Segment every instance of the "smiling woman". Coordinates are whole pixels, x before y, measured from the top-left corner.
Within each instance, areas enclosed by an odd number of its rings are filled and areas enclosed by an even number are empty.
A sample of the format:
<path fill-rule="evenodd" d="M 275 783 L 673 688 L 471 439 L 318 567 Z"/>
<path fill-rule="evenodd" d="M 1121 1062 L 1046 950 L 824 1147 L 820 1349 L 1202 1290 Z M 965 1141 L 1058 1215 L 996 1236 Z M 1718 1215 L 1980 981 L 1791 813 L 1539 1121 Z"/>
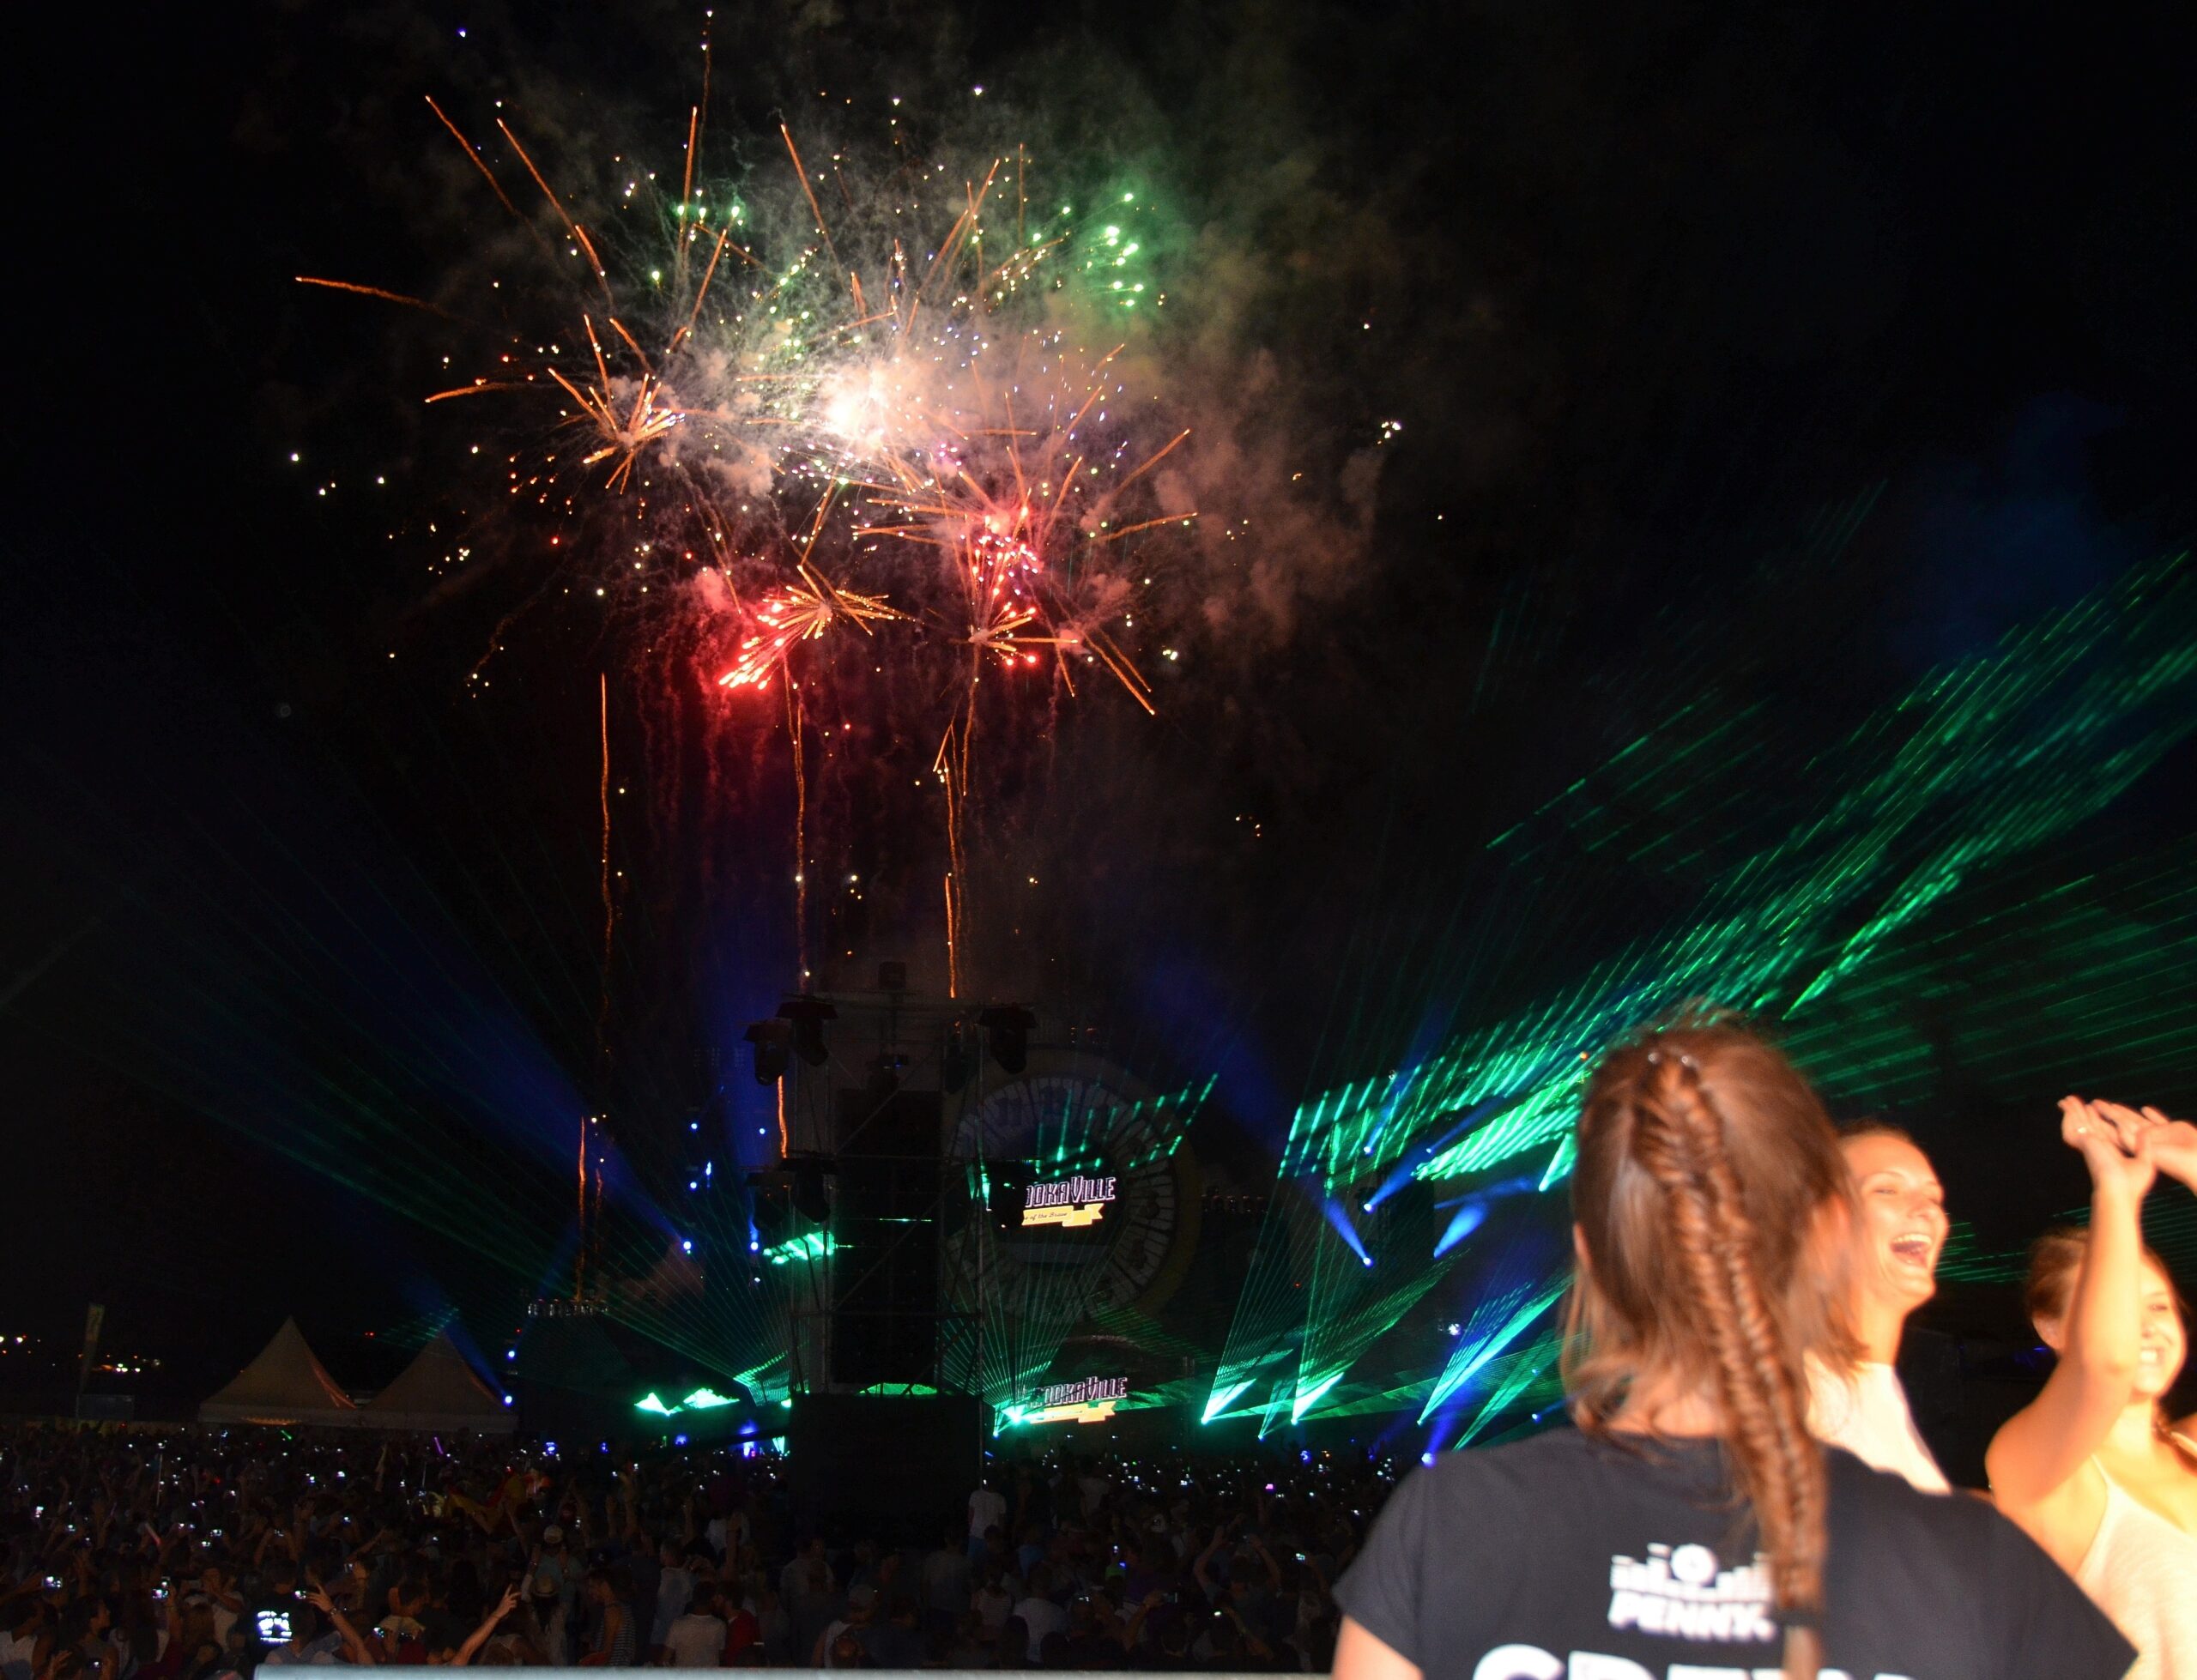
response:
<path fill-rule="evenodd" d="M 2140 1206 L 2162 1171 L 2197 1189 L 2197 1127 L 2159 1113 L 2070 1097 L 2062 1102 L 2062 1139 L 2082 1155 L 2093 1179 L 2091 1226 L 2049 1232 L 2037 1246 L 2025 1296 L 2037 1332 L 2058 1358 L 2041 1394 L 2000 1429 L 1986 1459 L 1999 1508 L 2034 1538 L 2113 1618 L 2140 1653 L 2127 1680 L 2189 1680 L 2197 1666 L 2197 1438 L 2170 1425 L 2164 1405 L 2188 1351 L 2182 1309 L 2164 1264 L 2140 1241 Z"/>
<path fill-rule="evenodd" d="M 1818 1353 L 1809 1356 L 1810 1427 L 1819 1437 L 1927 1492 L 1949 1492 L 1950 1484 L 1916 1429 L 1895 1366 L 1906 1317 L 1935 1293 L 1935 1267 L 1948 1230 L 1942 1187 L 1930 1160 L 1903 1131 L 1873 1123 L 1846 1133 L 1840 1145 L 1855 1186 L 1855 1223 L 1851 1232 L 1854 1320 L 1861 1356 L 1851 1368 L 1842 1371 Z"/>

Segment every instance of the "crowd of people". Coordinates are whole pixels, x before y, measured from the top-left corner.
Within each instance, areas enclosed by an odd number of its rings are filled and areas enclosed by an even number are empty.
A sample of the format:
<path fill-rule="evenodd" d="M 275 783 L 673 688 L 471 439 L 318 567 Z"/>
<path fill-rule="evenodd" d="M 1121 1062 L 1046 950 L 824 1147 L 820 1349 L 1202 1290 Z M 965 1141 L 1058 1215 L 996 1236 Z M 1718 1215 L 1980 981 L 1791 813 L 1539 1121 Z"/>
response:
<path fill-rule="evenodd" d="M 1066 1451 L 996 1467 L 923 1546 L 809 1530 L 772 1460 L 722 1450 L 658 1453 L 633 1459 L 483 1443 L 421 1445 L 249 1429 L 117 1433 L 21 1426 L 0 1433 L 6 1493 L 0 1543 L 0 1680 L 209 1680 L 294 1664 L 1030 1668 L 1325 1671 L 1338 1629 L 1331 1584 L 1348 1565 L 1390 1482 L 1384 1465 L 1325 1453 L 1227 1462 L 1144 1457 L 1135 1463 Z"/>
<path fill-rule="evenodd" d="M 1929 1297 L 1948 1226 L 1943 1186 L 1911 1137 L 1880 1125 L 1837 1134 L 1816 1093 L 1775 1048 L 1736 1023 L 1711 1017 L 1643 1032 L 1608 1053 L 1589 1079 L 1579 1120 L 1572 1193 L 1577 1260 L 1565 1345 L 1571 1428 L 1443 1459 L 1397 1484 L 1388 1461 L 1310 1450 L 1237 1460 L 1055 1452 L 991 1468 L 925 1544 L 815 1531 L 768 1459 L 719 1451 L 558 1457 L 554 1448 L 214 1430 L 106 1432 L 20 1424 L 0 1435 L 0 1680 L 215 1680 L 295 1664 L 1328 1671 L 1343 1680 L 1719 1680 L 1782 1672 L 1787 1679 L 2197 1680 L 2197 1439 L 2164 1408 L 2187 1351 L 2184 1314 L 2165 1266 L 2142 1244 L 2140 1208 L 2162 1175 L 2197 1189 L 2197 1126 L 2107 1102 L 2067 1099 L 2061 1129 L 2092 1179 L 2091 1220 L 2038 1243 L 2027 1298 L 2053 1373 L 1991 1442 L 1987 1496 L 1953 1492 L 1916 1429 L 1892 1365 L 1908 1315 Z"/>

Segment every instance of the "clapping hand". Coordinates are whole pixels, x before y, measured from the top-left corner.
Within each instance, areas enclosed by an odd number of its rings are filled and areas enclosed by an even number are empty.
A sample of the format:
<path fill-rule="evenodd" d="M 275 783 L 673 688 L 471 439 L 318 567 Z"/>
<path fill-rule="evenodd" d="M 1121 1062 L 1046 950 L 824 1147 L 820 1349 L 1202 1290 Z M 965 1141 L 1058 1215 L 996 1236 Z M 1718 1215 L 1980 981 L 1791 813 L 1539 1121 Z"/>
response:
<path fill-rule="evenodd" d="M 2119 1193 L 2140 1202 L 2151 1187 L 2157 1169 L 2152 1153 L 2153 1127 L 2121 1105 L 2089 1102 L 2072 1096 L 2061 1098 L 2062 1139 L 2083 1156 L 2096 1188 L 2101 1194 Z M 2133 1127 L 2119 1117 L 2125 1115 L 2136 1122 Z"/>
<path fill-rule="evenodd" d="M 2177 1179 L 2194 1190 L 2197 1190 L 2197 1123 L 2172 1119 L 2155 1107 L 2146 1106 L 2140 1111 L 2141 1118 L 2151 1127 L 2152 1157 L 2159 1169 Z"/>

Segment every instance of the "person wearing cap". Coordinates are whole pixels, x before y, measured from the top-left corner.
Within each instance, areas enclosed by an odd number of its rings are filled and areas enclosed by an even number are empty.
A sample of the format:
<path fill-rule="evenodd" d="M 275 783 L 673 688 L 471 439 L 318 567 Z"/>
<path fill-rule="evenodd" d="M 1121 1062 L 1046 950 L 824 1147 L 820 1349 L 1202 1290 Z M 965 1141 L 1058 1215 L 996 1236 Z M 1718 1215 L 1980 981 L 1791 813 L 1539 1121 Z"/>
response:
<path fill-rule="evenodd" d="M 544 1615 L 540 1598 L 554 1598 L 556 1622 L 553 1630 L 545 1619 L 545 1630 L 550 1633 L 552 1654 L 560 1659 L 569 1654 L 565 1641 L 566 1631 L 572 1623 L 581 1569 L 568 1544 L 566 1528 L 559 1521 L 545 1524 L 528 1567 L 530 1595 L 536 1598 L 537 1616 Z"/>
<path fill-rule="evenodd" d="M 538 1550 L 530 1573 L 526 1579 L 526 1598 L 544 1651 L 551 1665 L 563 1666 L 567 1659 L 562 1574 L 554 1565 L 546 1563 Z"/>
<path fill-rule="evenodd" d="M 878 1599 L 877 1589 L 866 1584 L 850 1587 L 847 1594 L 847 1607 L 844 1616 L 828 1624 L 814 1646 L 810 1665 L 817 1667 L 850 1666 L 836 1659 L 842 1636 L 851 1632 L 855 1636 L 857 1647 L 861 1647 L 862 1633 L 875 1619 Z"/>

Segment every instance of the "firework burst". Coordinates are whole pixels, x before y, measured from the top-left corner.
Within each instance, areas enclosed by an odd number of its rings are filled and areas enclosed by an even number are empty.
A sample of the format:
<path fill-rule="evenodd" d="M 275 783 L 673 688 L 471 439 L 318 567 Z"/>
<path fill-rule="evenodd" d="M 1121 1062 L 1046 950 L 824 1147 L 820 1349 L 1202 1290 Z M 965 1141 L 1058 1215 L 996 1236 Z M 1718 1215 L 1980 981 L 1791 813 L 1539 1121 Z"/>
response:
<path fill-rule="evenodd" d="M 995 157 L 966 175 L 913 160 L 897 136 L 885 186 L 866 189 L 844 152 L 813 170 L 784 129 L 785 176 L 742 194 L 698 184 L 703 112 L 691 115 L 676 201 L 629 159 L 620 202 L 576 214 L 507 121 L 495 124 L 509 157 L 490 155 L 430 100 L 434 115 L 566 289 L 565 312 L 531 328 L 500 328 L 481 365 L 426 399 L 503 396 L 507 504 L 549 517 L 555 565 L 596 567 L 599 593 L 697 620 L 684 641 L 656 633 L 650 644 L 721 650 L 705 674 L 737 728 L 785 728 L 800 810 L 810 808 L 803 719 L 880 703 L 881 686 L 936 716 L 896 718 L 877 740 L 942 739 L 930 768 L 945 795 L 949 942 L 966 929 L 965 823 L 988 759 L 977 752 L 979 709 L 1000 714 L 981 734 L 992 753 L 1049 726 L 1052 706 L 1020 707 L 1016 692 L 1076 692 L 1086 674 L 1110 680 L 1149 714 L 1155 702 L 1134 645 L 1142 595 L 1195 510 L 1165 505 L 1154 470 L 1189 435 L 1165 425 L 1164 392 L 1138 387 L 1125 370 L 1126 328 L 1162 299 L 1133 265 L 1141 245 L 1115 220 L 1029 213 L 1027 157 Z M 744 711 L 741 697 L 776 686 L 787 706 Z M 356 281 L 313 281 L 421 305 Z M 1101 322 L 1113 329 L 1093 351 L 1080 329 Z M 880 763 L 881 782 L 905 788 L 904 768 Z M 796 833 L 796 879 L 805 879 L 808 840 Z"/>
<path fill-rule="evenodd" d="M 869 635 L 870 625 L 908 619 L 880 596 L 839 589 L 802 563 L 797 581 L 770 589 L 753 611 L 756 628 L 741 642 L 733 666 L 717 680 L 724 688 L 767 688 L 773 675 L 784 668 L 789 650 L 800 643 L 822 638 L 837 625 L 850 625 Z"/>

